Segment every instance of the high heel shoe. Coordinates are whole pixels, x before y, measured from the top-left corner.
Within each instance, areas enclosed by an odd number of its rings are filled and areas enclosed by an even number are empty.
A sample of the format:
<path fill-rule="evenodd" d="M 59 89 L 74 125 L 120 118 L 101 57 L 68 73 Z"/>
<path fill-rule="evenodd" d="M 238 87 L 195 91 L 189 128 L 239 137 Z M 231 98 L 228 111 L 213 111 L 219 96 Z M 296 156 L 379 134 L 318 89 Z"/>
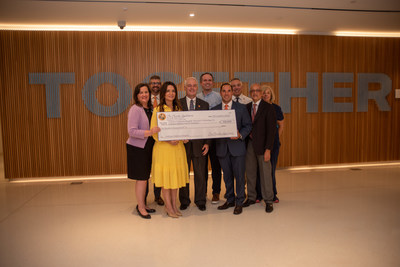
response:
<path fill-rule="evenodd" d="M 154 213 L 157 211 L 155 209 L 149 208 L 145 208 L 148 213 Z"/>
<path fill-rule="evenodd" d="M 147 215 L 140 214 L 142 213 L 140 212 L 138 206 L 137 204 L 136 209 L 140 217 L 142 217 L 144 219 L 151 219 L 151 215 L 147 214 Z"/>
<path fill-rule="evenodd" d="M 183 216 L 182 213 L 178 210 L 174 213 L 179 216 Z"/>
<path fill-rule="evenodd" d="M 168 216 L 172 218 L 179 218 L 179 216 L 178 215 L 174 213 L 170 213 L 167 209 L 166 207 L 165 210 Z"/>

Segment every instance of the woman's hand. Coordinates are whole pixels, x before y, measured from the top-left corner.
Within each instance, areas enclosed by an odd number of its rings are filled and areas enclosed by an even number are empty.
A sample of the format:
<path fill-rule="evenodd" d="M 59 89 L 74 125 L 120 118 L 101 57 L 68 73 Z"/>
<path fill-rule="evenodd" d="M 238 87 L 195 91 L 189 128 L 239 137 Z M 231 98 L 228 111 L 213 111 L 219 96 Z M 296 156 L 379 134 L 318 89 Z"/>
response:
<path fill-rule="evenodd" d="M 152 135 L 161 131 L 161 129 L 157 126 L 154 127 L 150 129 L 152 130 L 150 130 L 151 134 Z"/>

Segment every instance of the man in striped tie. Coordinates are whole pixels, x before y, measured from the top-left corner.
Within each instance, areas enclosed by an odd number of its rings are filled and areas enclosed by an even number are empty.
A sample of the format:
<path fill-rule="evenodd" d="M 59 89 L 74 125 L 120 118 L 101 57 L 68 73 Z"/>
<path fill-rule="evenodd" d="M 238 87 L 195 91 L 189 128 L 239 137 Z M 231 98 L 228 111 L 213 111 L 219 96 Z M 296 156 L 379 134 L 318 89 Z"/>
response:
<path fill-rule="evenodd" d="M 206 198 L 208 174 L 207 161 L 207 154 L 211 140 L 198 139 L 200 140 L 189 140 L 189 142 L 185 143 L 185 147 L 189 173 L 190 171 L 191 163 L 193 164 L 194 180 L 194 187 L 195 191 L 194 198 L 194 202 L 200 211 L 206 211 Z M 193 77 L 190 77 L 185 80 L 184 87 L 187 95 L 179 100 L 183 111 L 205 110 L 209 110 L 209 104 L 205 101 L 197 97 L 196 96 L 198 89 L 198 84 L 197 79 Z M 189 182 L 186 186 L 179 189 L 180 210 L 185 210 L 190 205 Z"/>

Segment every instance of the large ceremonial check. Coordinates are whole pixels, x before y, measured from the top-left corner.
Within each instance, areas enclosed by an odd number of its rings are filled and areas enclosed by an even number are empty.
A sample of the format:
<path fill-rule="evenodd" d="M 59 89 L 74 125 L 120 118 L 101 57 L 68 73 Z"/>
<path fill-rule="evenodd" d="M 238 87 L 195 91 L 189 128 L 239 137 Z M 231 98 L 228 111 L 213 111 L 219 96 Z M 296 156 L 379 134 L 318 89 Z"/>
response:
<path fill-rule="evenodd" d="M 179 140 L 204 139 L 231 137 L 237 137 L 237 131 L 235 110 L 201 110 L 197 111 L 164 112 L 157 112 L 158 127 L 162 130 L 158 134 L 158 138 L 160 141 Z"/>

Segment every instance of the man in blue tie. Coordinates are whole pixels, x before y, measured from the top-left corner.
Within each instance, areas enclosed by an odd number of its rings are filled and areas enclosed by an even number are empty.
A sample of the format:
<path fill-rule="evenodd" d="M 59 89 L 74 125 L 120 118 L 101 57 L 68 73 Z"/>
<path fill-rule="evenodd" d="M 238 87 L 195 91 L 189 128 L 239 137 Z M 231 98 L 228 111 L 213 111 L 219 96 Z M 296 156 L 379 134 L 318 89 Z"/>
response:
<path fill-rule="evenodd" d="M 195 195 L 194 201 L 199 210 L 204 211 L 206 210 L 206 198 L 208 174 L 207 165 L 207 158 L 206 156 L 209 149 L 209 144 L 210 140 L 200 140 L 190 140 L 185 145 L 189 173 L 190 171 L 191 162 L 193 164 Z M 185 80 L 184 85 L 186 96 L 180 99 L 180 103 L 184 111 L 201 110 L 208 110 L 210 105 L 206 102 L 196 97 L 198 86 L 197 80 L 193 77 L 190 77 Z M 189 184 L 186 184 L 186 186 L 179 189 L 180 210 L 185 210 L 190 205 L 189 188 Z"/>

